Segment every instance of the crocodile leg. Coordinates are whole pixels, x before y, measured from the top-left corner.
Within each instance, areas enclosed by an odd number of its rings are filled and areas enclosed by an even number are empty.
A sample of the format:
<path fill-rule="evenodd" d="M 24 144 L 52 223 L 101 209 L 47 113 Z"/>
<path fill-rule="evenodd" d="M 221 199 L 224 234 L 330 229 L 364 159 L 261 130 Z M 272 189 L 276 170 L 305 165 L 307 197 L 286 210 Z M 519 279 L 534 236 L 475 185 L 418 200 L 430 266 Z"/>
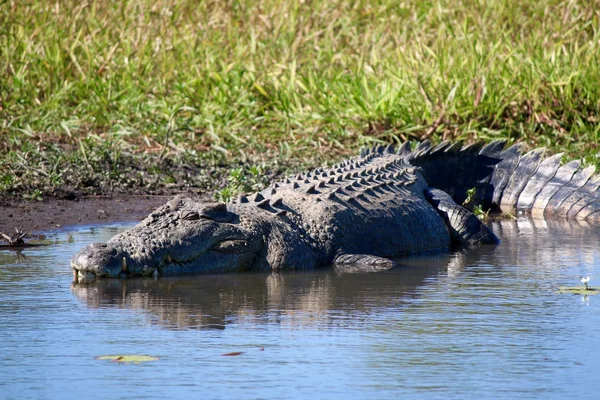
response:
<path fill-rule="evenodd" d="M 471 212 L 467 209 L 455 203 L 451 197 L 446 193 L 438 189 L 425 189 L 425 196 L 442 217 L 446 223 L 453 242 L 462 246 L 474 246 L 480 244 L 499 244 L 499 240 L 494 233 Z"/>

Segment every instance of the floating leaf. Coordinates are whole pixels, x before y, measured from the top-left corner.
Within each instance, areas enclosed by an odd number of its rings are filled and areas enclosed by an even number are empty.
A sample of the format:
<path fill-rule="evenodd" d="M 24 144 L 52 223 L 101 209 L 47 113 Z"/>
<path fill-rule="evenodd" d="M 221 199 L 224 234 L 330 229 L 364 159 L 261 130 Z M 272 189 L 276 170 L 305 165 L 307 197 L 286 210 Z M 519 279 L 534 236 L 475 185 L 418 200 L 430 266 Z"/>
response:
<path fill-rule="evenodd" d="M 587 288 L 584 286 L 578 286 L 576 287 L 559 287 L 558 292 L 558 293 L 563 294 L 569 294 L 590 295 L 595 295 L 600 293 L 600 289 L 591 287 Z"/>
<path fill-rule="evenodd" d="M 245 352 L 232 352 L 228 353 L 222 354 L 222 356 L 238 356 L 244 353 Z"/>
<path fill-rule="evenodd" d="M 103 356 L 99 356 L 95 359 L 102 360 L 109 360 L 114 362 L 123 363 L 134 363 L 138 364 L 139 363 L 158 360 L 159 357 L 143 355 L 107 355 Z"/>

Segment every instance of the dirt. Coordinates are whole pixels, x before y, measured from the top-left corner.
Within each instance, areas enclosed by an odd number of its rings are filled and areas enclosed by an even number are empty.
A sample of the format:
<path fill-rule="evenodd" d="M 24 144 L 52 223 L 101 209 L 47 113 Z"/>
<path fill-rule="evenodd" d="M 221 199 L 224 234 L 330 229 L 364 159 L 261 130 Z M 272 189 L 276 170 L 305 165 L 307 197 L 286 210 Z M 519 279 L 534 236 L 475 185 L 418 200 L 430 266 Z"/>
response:
<path fill-rule="evenodd" d="M 156 208 L 174 197 L 170 195 L 161 196 L 133 195 L 123 196 L 91 197 L 84 197 L 72 200 L 48 198 L 43 201 L 24 201 L 19 199 L 5 198 L 0 198 L 0 232 L 13 233 L 16 227 L 26 232 L 38 233 L 51 231 L 79 225 L 92 225 L 119 222 L 140 221 Z"/>

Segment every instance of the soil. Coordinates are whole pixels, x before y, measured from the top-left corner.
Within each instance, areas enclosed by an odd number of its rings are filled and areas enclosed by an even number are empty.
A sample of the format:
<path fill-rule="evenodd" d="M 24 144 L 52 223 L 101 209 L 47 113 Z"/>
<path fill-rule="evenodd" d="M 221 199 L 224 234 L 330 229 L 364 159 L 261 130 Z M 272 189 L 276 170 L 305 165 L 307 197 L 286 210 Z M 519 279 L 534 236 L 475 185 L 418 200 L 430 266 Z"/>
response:
<path fill-rule="evenodd" d="M 4 198 L 0 197 L 0 231 L 10 234 L 15 232 L 15 228 L 19 228 L 26 232 L 39 233 L 62 229 L 70 226 L 104 224 L 115 222 L 139 221 L 144 218 L 155 209 L 175 196 L 168 195 L 162 196 L 134 195 L 123 195 L 119 196 L 93 197 L 84 197 L 73 200 L 69 200 L 53 198 L 48 198 L 43 201 L 24 201 L 20 199 Z"/>

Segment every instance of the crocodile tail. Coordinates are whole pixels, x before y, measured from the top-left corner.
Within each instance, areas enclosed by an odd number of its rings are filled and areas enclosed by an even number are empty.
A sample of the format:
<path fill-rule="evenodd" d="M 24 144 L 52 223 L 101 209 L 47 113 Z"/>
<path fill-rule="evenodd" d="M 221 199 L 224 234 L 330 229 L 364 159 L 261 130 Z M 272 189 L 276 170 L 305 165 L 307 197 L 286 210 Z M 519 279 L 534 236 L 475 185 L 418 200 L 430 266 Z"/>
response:
<path fill-rule="evenodd" d="M 505 149 L 505 141 L 496 141 L 486 144 L 480 142 L 465 146 L 460 142 L 452 143 L 447 141 L 434 146 L 428 141 L 423 141 L 412 151 L 404 145 L 403 154 L 406 161 L 421 168 L 430 187 L 445 191 L 459 204 L 465 201 L 469 189 L 476 188 L 472 198 L 475 204 L 481 204 L 484 208 L 509 213 L 520 212 L 535 216 L 552 215 L 581 220 L 600 220 L 600 176 L 594 174 L 595 166 L 583 167 L 580 161 L 572 161 L 561 165 L 562 153 L 548 156 L 542 147 L 525 153 L 521 142 Z"/>
<path fill-rule="evenodd" d="M 491 181 L 496 166 L 501 164 L 502 159 L 500 155 L 505 144 L 505 141 L 497 141 L 487 144 L 480 142 L 469 145 L 463 147 L 463 142 L 454 142 L 446 141 L 434 146 L 427 140 L 419 143 L 413 151 L 405 149 L 403 155 L 405 160 L 411 164 L 420 167 L 430 187 L 442 190 L 450 195 L 456 203 L 461 204 L 467 199 L 467 193 L 470 189 L 475 188 L 474 200 L 478 204 L 487 206 L 492 204 L 493 188 Z"/>

